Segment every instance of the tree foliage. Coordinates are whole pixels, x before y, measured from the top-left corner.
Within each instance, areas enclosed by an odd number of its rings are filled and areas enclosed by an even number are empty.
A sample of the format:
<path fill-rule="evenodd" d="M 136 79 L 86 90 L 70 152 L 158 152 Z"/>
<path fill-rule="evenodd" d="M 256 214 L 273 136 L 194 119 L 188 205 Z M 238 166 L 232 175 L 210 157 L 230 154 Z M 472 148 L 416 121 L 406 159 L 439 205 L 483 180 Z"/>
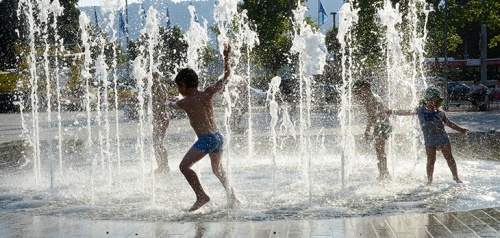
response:
<path fill-rule="evenodd" d="M 439 57 L 444 57 L 444 30 L 446 26 L 448 30 L 447 35 L 449 56 L 457 58 L 479 58 L 479 51 L 478 42 L 480 38 L 480 28 L 481 24 L 485 24 L 488 32 L 488 46 L 492 53 L 493 57 L 498 57 L 500 52 L 498 45 L 500 41 L 500 3 L 496 0 L 448 0 L 445 6 L 445 2 L 437 0 L 428 0 L 429 5 L 432 6 L 428 27 L 429 32 L 427 50 L 430 56 Z"/>
<path fill-rule="evenodd" d="M 0 3 L 0 9 L 2 9 L 2 14 L 0 14 L 0 70 L 10 69 L 15 68 L 17 63 L 16 54 L 14 47 L 20 41 L 16 29 L 19 29 L 20 23 L 16 12 L 18 4 L 18 0 L 2 0 Z"/>
<path fill-rule="evenodd" d="M 28 43 L 27 12 L 22 10 L 18 12 L 19 0 L 4 0 L 0 2 L 0 9 L 2 9 L 2 14 L 0 14 L 0 43 L 0 69 L 16 68 L 20 60 L 18 51 L 16 54 L 16 45 L 27 45 Z M 65 45 L 76 45 L 79 41 L 79 16 L 80 12 L 76 7 L 78 0 L 60 0 L 59 2 L 64 9 L 62 15 L 57 18 L 58 24 L 57 29 L 59 37 L 62 38 Z M 50 41 L 54 40 L 53 29 L 49 34 L 51 38 L 47 39 Z M 35 40 L 36 40 L 35 44 L 40 44 L 41 37 L 36 37 Z M 35 11 L 34 16 L 36 18 L 39 13 Z M 51 44 L 55 42 L 47 42 Z M 34 7 L 35 10 L 38 8 Z M 31 3 L 35 4 L 36 2 Z"/>
<path fill-rule="evenodd" d="M 180 28 L 178 26 L 174 26 L 169 28 L 160 27 L 160 34 L 164 45 L 160 47 L 160 51 L 162 55 L 161 60 L 161 70 L 166 73 L 175 74 L 174 70 L 175 70 L 178 65 L 181 65 L 186 62 L 186 59 L 188 44 L 184 38 Z"/>
<path fill-rule="evenodd" d="M 64 9 L 62 15 L 58 17 L 58 32 L 61 38 L 63 38 L 65 44 L 74 45 L 80 42 L 80 37 L 79 20 L 80 10 L 77 8 L 78 0 L 60 0 L 59 2 Z"/>
<path fill-rule="evenodd" d="M 180 65 L 185 64 L 188 44 L 185 40 L 180 28 L 178 26 L 174 26 L 170 28 L 159 27 L 160 40 L 155 48 L 155 58 L 160 58 L 160 63 L 159 70 L 166 74 L 175 74 L 174 70 Z M 148 36 L 143 35 L 138 39 L 134 41 L 129 41 L 129 54 L 132 60 L 141 54 L 141 48 L 146 48 Z"/>
<path fill-rule="evenodd" d="M 275 75 L 279 69 L 283 68 L 288 62 L 288 58 L 291 47 L 291 20 L 292 10 L 299 0 L 245 0 L 239 4 L 239 8 L 247 10 L 247 14 L 250 20 L 257 26 L 256 29 L 259 39 L 260 44 L 253 49 L 256 55 L 255 61 L 257 65 L 267 70 L 267 76 Z"/>
<path fill-rule="evenodd" d="M 382 34 L 377 14 L 377 9 L 382 6 L 383 1 L 365 0 L 359 0 L 355 2 L 355 7 L 359 9 L 358 16 L 359 17 L 358 22 L 355 27 L 354 35 L 358 45 L 358 51 L 356 58 L 365 60 L 365 66 L 376 67 L 381 59 L 382 53 L 380 45 L 381 44 Z"/>
<path fill-rule="evenodd" d="M 479 23 L 485 24 L 489 31 L 489 33 L 494 33 L 489 40 L 489 47 L 492 48 L 498 45 L 500 41 L 500 2 L 497 0 L 471 0 L 466 2 L 463 6 L 455 3 L 454 6 L 463 8 L 463 13 L 461 18 L 461 22 L 466 23 L 474 22 Z M 458 0 L 452 0 L 456 1 L 462 2 Z M 457 18 L 460 16 L 456 16 Z"/>

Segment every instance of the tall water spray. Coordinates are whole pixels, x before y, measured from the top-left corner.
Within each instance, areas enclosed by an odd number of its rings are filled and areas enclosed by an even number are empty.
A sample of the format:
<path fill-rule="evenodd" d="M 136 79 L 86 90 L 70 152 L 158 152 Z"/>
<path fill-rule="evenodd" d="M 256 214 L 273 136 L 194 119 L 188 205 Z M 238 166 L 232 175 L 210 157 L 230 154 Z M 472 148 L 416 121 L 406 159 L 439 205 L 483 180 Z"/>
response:
<path fill-rule="evenodd" d="M 38 129 L 39 120 L 38 111 L 39 104 L 38 99 L 38 78 L 36 62 L 37 63 L 35 41 L 35 33 L 40 31 L 36 20 L 34 14 L 36 10 L 30 1 L 19 1 L 19 6 L 18 15 L 25 11 L 28 25 L 28 36 L 29 54 L 28 58 L 30 95 L 29 105 L 31 109 L 30 115 L 31 117 L 31 123 L 25 118 L 21 107 L 21 112 L 23 116 L 23 122 L 27 122 L 23 127 L 28 139 L 27 140 L 29 144 L 33 149 L 31 158 L 27 158 L 28 161 L 32 160 L 35 183 L 38 187 L 40 178 L 40 145 L 39 143 L 40 133 Z"/>
<path fill-rule="evenodd" d="M 420 15 L 424 14 L 426 20 L 425 1 L 414 0 L 409 2 L 410 7 L 405 19 L 399 9 L 401 5 L 397 4 L 393 5 L 390 1 L 384 1 L 383 8 L 378 10 L 378 16 L 381 25 L 385 31 L 385 40 L 384 44 L 386 64 L 386 82 L 385 93 L 389 108 L 402 109 L 415 108 L 418 104 L 418 99 L 423 88 L 417 88 L 417 85 L 423 85 L 425 77 L 423 70 L 424 51 L 425 39 L 425 25 L 419 28 L 420 22 Z M 411 145 L 409 149 L 414 158 L 417 159 L 417 125 L 416 118 L 412 117 L 401 117 L 392 119 L 399 124 L 403 124 L 407 128 L 414 128 L 406 132 Z M 396 173 L 397 161 L 393 155 L 394 136 L 389 141 L 388 157 L 393 167 L 392 174 Z"/>
<path fill-rule="evenodd" d="M 210 39 L 208 35 L 208 23 L 206 19 L 202 19 L 202 21 L 200 24 L 200 20 L 196 14 L 196 10 L 193 5 L 189 5 L 188 8 L 191 17 L 190 20 L 190 26 L 184 35 L 184 39 L 185 39 L 188 45 L 187 54 L 187 66 L 191 68 L 199 74 L 204 74 L 200 71 L 205 70 L 200 66 L 202 58 L 202 54 L 206 47 L 209 47 Z"/>
<path fill-rule="evenodd" d="M 276 191 L 276 162 L 278 154 L 277 134 L 276 129 L 279 117 L 278 116 L 278 112 L 279 106 L 276 100 L 276 96 L 279 91 L 279 87 L 281 82 L 281 77 L 276 76 L 271 79 L 269 86 L 268 94 L 271 98 L 269 104 L 269 109 L 271 117 L 270 128 L 271 128 L 272 146 L 273 171 L 273 191 Z"/>
<path fill-rule="evenodd" d="M 93 142 L 91 122 L 90 90 L 91 84 L 90 79 L 92 76 L 90 72 L 92 58 L 91 57 L 90 41 L 88 31 L 90 21 L 86 14 L 81 13 L 79 19 L 81 34 L 82 43 L 84 48 L 83 57 L 84 55 L 83 65 L 81 73 L 83 80 L 84 80 L 85 96 L 86 119 L 86 126 L 87 138 L 85 144 L 86 149 L 85 150 L 86 154 L 85 158 L 90 165 L 90 175 L 91 203 L 93 203 L 95 194 L 94 180 L 94 176 L 97 164 L 97 162 L 93 154 Z"/>
<path fill-rule="evenodd" d="M 243 101 L 246 97 L 248 104 L 249 123 L 248 134 L 248 150 L 250 158 L 253 144 L 252 141 L 252 130 L 251 117 L 252 113 L 250 104 L 251 96 L 250 89 L 251 77 L 249 69 L 250 67 L 249 54 L 258 42 L 257 35 L 251 28 L 245 10 L 239 13 L 237 9 L 237 2 L 229 0 L 222 0 L 215 5 L 214 14 L 214 18 L 219 30 L 219 34 L 217 37 L 219 53 L 222 54 L 225 44 L 230 44 L 232 49 L 232 54 L 230 63 L 233 70 L 229 83 L 223 93 L 224 102 L 226 106 L 224 109 L 224 125 L 226 133 L 225 140 L 228 145 L 232 144 L 231 137 L 231 119 L 236 103 L 245 106 Z M 233 69 L 238 69 L 243 53 L 246 53 L 247 60 L 245 70 L 245 75 L 240 75 Z M 228 177 L 228 186 L 232 186 L 231 160 L 227 159 L 226 165 Z M 230 90 L 232 88 L 240 89 L 245 85 L 247 95 L 242 97 L 242 95 Z M 228 146 L 224 156 L 227 158 L 232 158 L 232 147 Z"/>
<path fill-rule="evenodd" d="M 238 83 L 246 86 L 246 96 L 247 101 L 245 106 L 245 102 L 242 102 L 243 111 L 247 111 L 248 115 L 247 138 L 247 155 L 249 159 L 252 157 L 254 149 L 253 136 L 252 110 L 253 104 L 252 106 L 251 78 L 252 74 L 251 69 L 251 59 L 250 55 L 254 47 L 259 44 L 258 34 L 250 27 L 249 22 L 250 22 L 247 15 L 247 10 L 243 10 L 239 15 L 237 19 L 234 39 L 232 43 L 236 46 L 236 58 L 238 62 L 242 57 L 242 55 L 246 55 L 246 62 L 240 66 L 242 69 L 240 74 L 242 78 Z M 245 97 L 241 97 L 240 100 L 243 100 Z"/>
<path fill-rule="evenodd" d="M 337 38 L 341 46 L 340 50 L 342 55 L 341 59 L 342 71 L 342 84 L 341 103 L 339 113 L 339 117 L 341 128 L 341 169 L 342 167 L 341 174 L 342 188 L 344 188 L 346 178 L 351 172 L 352 168 L 350 162 L 351 156 L 354 152 L 354 138 L 352 130 L 352 95 L 351 91 L 353 79 L 353 72 L 355 65 L 353 57 L 353 52 L 355 49 L 355 39 L 352 30 L 358 19 L 357 13 L 359 10 L 354 8 L 351 2 L 343 4 L 338 14 L 340 20 Z"/>
<path fill-rule="evenodd" d="M 116 30 L 114 26 L 115 20 L 115 12 L 124 7 L 117 4 L 113 4 L 110 2 L 103 2 L 102 7 L 104 13 L 107 13 L 108 17 L 108 23 L 106 26 L 106 31 L 110 37 L 109 40 L 112 46 L 112 62 L 110 68 L 112 72 L 112 88 L 114 93 L 112 100 L 114 107 L 112 108 L 114 111 L 114 118 L 117 119 L 119 118 L 120 108 L 120 104 L 118 94 L 118 84 L 117 61 L 118 53 L 116 47 L 119 45 L 117 41 Z M 116 174 L 119 175 L 121 171 L 121 147 L 120 149 L 121 142 L 120 133 L 115 133 L 116 149 L 116 167 L 117 169 Z M 116 132 L 120 131 L 120 127 L 119 120 L 115 120 L 114 128 Z M 111 170 L 112 165 L 111 161 L 108 165 Z M 111 150 L 107 152 L 111 155 Z M 109 175 L 111 181 L 111 172 Z"/>
<path fill-rule="evenodd" d="M 299 111 L 288 111 L 278 98 L 279 77 L 271 78 L 265 106 L 252 104 L 251 77 L 259 72 L 253 69 L 250 60 L 251 51 L 259 42 L 244 10 L 236 10 L 237 1 L 221 1 L 215 6 L 214 17 L 220 32 L 216 44 L 220 54 L 226 42 L 233 46 L 232 60 L 233 74 L 223 96 L 225 101 L 216 111 L 216 117 L 224 116 L 225 149 L 224 158 L 229 178 L 243 201 L 240 209 L 228 209 L 223 200 L 226 196 L 206 162 L 198 163 L 197 168 L 202 182 L 213 200 L 200 210 L 201 216 L 186 212 L 193 198 L 192 192 L 178 170 L 172 170 L 168 178 L 156 178 L 152 172 L 156 163 L 151 149 L 151 73 L 159 71 L 160 58 L 154 46 L 162 44 L 158 33 L 162 20 L 154 6 L 148 10 L 146 22 L 141 31 L 144 40 L 136 58 L 131 60 L 131 79 L 138 93 L 139 115 L 138 120 L 127 120 L 123 111 L 118 105 L 118 53 L 113 46 L 112 54 L 103 53 L 104 44 L 117 45 L 115 15 L 123 6 L 106 5 L 103 10 L 108 20 L 104 24 L 110 38 L 95 33 L 88 15 L 82 14 L 80 18 L 82 53 L 69 54 L 74 58 L 72 65 L 82 64 L 81 70 L 85 100 L 84 110 L 80 112 L 61 112 L 56 123 L 44 106 L 46 91 L 37 85 L 46 84 L 46 58 L 37 56 L 35 42 L 31 41 L 29 59 L 38 59 L 29 67 L 32 95 L 30 111 L 23 109 L 23 127 L 25 136 L 33 148 L 33 154 L 26 155 L 34 165 L 33 173 L 2 176 L 2 189 L 22 196 L 10 196 L 24 201 L 13 201 L 7 209 L 23 207 L 17 210 L 87 218 L 183 221 L 199 220 L 208 221 L 228 220 L 228 214 L 235 214 L 236 219 L 247 220 L 321 218 L 387 213 L 406 199 L 394 201 L 394 197 L 416 196 L 431 197 L 432 203 L 422 202 L 414 207 L 439 206 L 448 207 L 445 201 L 452 192 L 437 195 L 422 191 L 420 182 L 411 173 L 423 174 L 424 166 L 410 167 L 405 156 L 393 148 L 392 157 L 403 155 L 398 162 L 398 179 L 409 174 L 410 179 L 397 183 L 378 183 L 372 175 L 376 169 L 374 161 L 354 159 L 363 152 L 356 146 L 357 127 L 363 124 L 356 113 L 350 89 L 360 72 L 366 72 L 362 59 L 356 59 L 357 42 L 354 35 L 358 22 L 358 9 L 349 3 L 344 4 L 339 14 L 341 19 L 338 37 L 342 47 L 343 91 L 338 126 L 334 113 L 323 111 L 314 103 L 314 76 L 322 73 L 326 55 L 322 34 L 305 24 L 305 8 L 300 6 L 294 11 L 293 40 L 292 53 L 297 61 L 296 74 L 291 76 L 300 86 Z M 406 20 L 396 5 L 386 4 L 378 13 L 383 32 L 379 47 L 385 52 L 381 60 L 386 69 L 374 83 L 382 82 L 376 87 L 392 107 L 406 109 L 414 106 L 419 93 L 418 80 L 423 75 L 421 65 L 425 35 L 416 21 L 422 12 L 411 10 L 407 17 L 415 20 Z M 176 67 L 191 67 L 199 71 L 202 79 L 210 72 L 200 64 L 201 51 L 210 45 L 207 21 L 195 21 L 195 7 L 186 5 L 186 13 L 191 13 L 190 27 L 184 36 L 189 45 L 186 63 Z M 167 134 L 166 144 L 171 164 L 179 162 L 194 140 L 188 120 L 172 118 Z M 34 13 L 41 9 L 50 14 L 59 14 L 56 7 L 40 7 L 33 1 L 24 2 L 23 12 L 31 12 L 30 39 L 34 39 L 45 30 Z M 229 118 L 241 104 L 236 105 L 237 99 L 247 106 L 248 124 L 243 132 L 233 132 Z M 53 153 L 46 141 L 55 135 L 47 135 L 56 124 L 58 128 L 59 149 Z M 401 93 L 412 99 L 404 104 L 389 102 L 400 96 L 396 91 L 402 88 L 409 90 Z M 391 118 L 395 125 L 414 126 L 414 119 Z M 399 131 L 392 136 L 416 137 L 413 131 Z M 58 169 L 49 157 L 62 154 Z M 49 193 L 53 200 L 42 202 L 37 199 Z M 410 3 L 420 10 L 421 0 Z M 50 181 L 53 188 L 50 192 L 44 191 Z M 63 92 L 64 84 L 51 92 Z M 248 97 L 235 89 L 242 86 Z M 400 142 L 396 140 L 388 147 L 395 147 Z M 58 49 L 64 52 L 61 39 Z M 401 27 L 405 22 L 412 22 L 409 26 Z M 168 76 L 176 72 L 160 72 Z M 33 177 L 38 189 L 33 189 Z M 107 92 L 114 91 L 113 98 Z"/>
<path fill-rule="evenodd" d="M 154 171 L 153 165 L 155 164 L 153 149 L 153 144 L 151 140 L 153 132 L 152 121 L 153 123 L 152 98 L 153 73 L 158 71 L 158 66 L 160 63 L 160 55 L 156 53 L 157 47 L 160 41 L 159 30 L 159 18 L 157 10 L 152 7 L 150 7 L 147 12 L 146 24 L 140 33 L 147 39 L 146 44 L 147 48 L 143 49 L 145 57 L 138 56 L 134 62 L 134 76 L 137 82 L 137 87 L 139 90 L 138 99 L 139 97 L 139 112 L 141 140 L 142 140 L 141 145 L 143 145 L 149 138 L 148 155 L 141 159 L 141 164 L 144 166 L 143 171 L 143 182 L 145 179 L 147 171 Z M 149 158 L 151 163 L 150 170 L 146 169 L 145 158 Z M 146 105 L 146 111 L 144 112 L 141 105 Z M 152 192 L 154 197 L 154 179 Z M 145 153 L 142 148 L 141 155 Z M 147 99 L 147 104 L 142 100 Z M 145 93 L 147 97 L 141 96 Z"/>
<path fill-rule="evenodd" d="M 300 0 L 297 9 L 293 11 L 295 20 L 294 25 L 294 31 L 291 52 L 298 54 L 298 72 L 296 76 L 299 81 L 300 105 L 299 104 L 300 116 L 300 132 L 299 130 L 300 139 L 301 155 L 304 166 L 304 174 L 305 178 L 309 183 L 309 194 L 310 202 L 312 197 L 311 187 L 312 181 L 310 177 L 311 161 L 311 155 L 309 150 L 311 147 L 309 129 L 311 125 L 312 91 L 312 86 L 311 84 L 313 76 L 322 74 L 326 63 L 327 50 L 325 44 L 324 36 L 321 32 L 313 30 L 305 21 L 306 6 L 301 5 Z"/>

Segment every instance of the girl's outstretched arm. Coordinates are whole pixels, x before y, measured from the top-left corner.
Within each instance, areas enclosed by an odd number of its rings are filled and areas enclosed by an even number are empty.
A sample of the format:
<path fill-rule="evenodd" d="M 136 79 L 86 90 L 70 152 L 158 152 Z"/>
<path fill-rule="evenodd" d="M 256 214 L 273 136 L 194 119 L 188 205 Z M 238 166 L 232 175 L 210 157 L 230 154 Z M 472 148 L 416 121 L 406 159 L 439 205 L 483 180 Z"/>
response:
<path fill-rule="evenodd" d="M 451 128 L 464 134 L 466 134 L 470 131 L 468 129 L 464 128 L 461 127 L 455 124 L 455 123 L 448 119 L 446 115 L 444 115 L 443 120 L 444 124 Z"/>
<path fill-rule="evenodd" d="M 396 110 L 390 109 L 385 112 L 389 115 L 395 114 L 393 115 L 404 116 L 416 115 L 416 111 L 412 110 Z"/>
<path fill-rule="evenodd" d="M 166 102 L 169 107 L 176 110 L 180 110 L 182 108 L 176 103 L 178 102 L 178 98 L 173 98 L 175 99 L 167 99 Z"/>

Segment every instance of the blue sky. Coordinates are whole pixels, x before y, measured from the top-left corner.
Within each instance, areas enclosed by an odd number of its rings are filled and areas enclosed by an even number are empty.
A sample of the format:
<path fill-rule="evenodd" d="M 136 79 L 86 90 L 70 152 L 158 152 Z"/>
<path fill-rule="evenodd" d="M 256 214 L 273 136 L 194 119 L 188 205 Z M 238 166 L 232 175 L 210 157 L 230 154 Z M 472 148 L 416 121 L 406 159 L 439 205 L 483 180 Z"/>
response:
<path fill-rule="evenodd" d="M 343 0 L 320 0 L 328 14 L 328 18 L 327 23 L 321 27 L 322 33 L 328 29 L 332 28 L 333 22 L 331 12 L 338 12 L 343 3 Z M 311 16 L 311 18 L 316 20 L 318 16 L 317 12 L 318 12 L 318 0 L 309 0 L 306 4 L 310 9 L 307 14 Z M 99 5 L 103 0 L 80 0 L 78 4 L 81 6 L 92 6 Z M 168 2 L 173 2 L 188 1 L 190 0 L 166 0 L 168 4 Z M 131 3 L 142 2 L 141 0 L 128 0 L 129 5 Z M 199 0 L 195 0 L 192 2 L 201 1 Z M 208 1 L 215 1 L 213 0 L 205 0 Z M 338 17 L 336 21 L 338 23 Z"/>

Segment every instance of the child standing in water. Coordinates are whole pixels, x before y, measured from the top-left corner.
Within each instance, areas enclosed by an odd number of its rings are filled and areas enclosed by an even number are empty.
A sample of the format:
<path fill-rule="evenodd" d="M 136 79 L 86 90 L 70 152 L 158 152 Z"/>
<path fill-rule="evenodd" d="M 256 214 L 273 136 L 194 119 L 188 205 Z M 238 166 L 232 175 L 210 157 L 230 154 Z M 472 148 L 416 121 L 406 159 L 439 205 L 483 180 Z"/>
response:
<path fill-rule="evenodd" d="M 431 185 L 433 180 L 433 173 L 437 150 L 441 150 L 442 153 L 447 162 L 453 176 L 453 180 L 458 183 L 462 183 L 458 176 L 457 168 L 455 160 L 452 154 L 451 142 L 448 134 L 445 130 L 445 125 L 464 134 L 465 134 L 470 130 L 460 127 L 448 119 L 441 107 L 443 99 L 440 90 L 434 87 L 428 87 L 425 92 L 420 106 L 415 111 L 395 110 L 389 110 L 388 113 L 398 115 L 412 115 L 417 114 L 424 137 L 424 141 L 426 149 L 427 160 L 427 164 L 426 168 L 428 180 L 427 185 Z"/>
<path fill-rule="evenodd" d="M 155 171 L 155 176 L 165 176 L 169 173 L 168 158 L 168 154 L 166 149 L 164 145 L 164 140 L 166 133 L 170 120 L 165 102 L 167 99 L 167 90 L 166 86 L 160 80 L 160 74 L 157 72 L 153 72 L 152 99 L 153 125 L 153 147 L 158 167 Z"/>
<path fill-rule="evenodd" d="M 368 115 L 366 127 L 363 139 L 368 140 L 374 137 L 375 141 L 375 146 L 378 162 L 379 177 L 378 178 L 379 181 L 390 179 L 390 176 L 387 165 L 387 157 L 385 151 L 385 142 L 389 137 L 392 131 L 392 129 L 387 112 L 388 108 L 385 106 L 380 97 L 372 92 L 370 82 L 366 80 L 357 80 L 353 86 L 353 92 L 358 101 L 364 105 Z M 371 135 L 371 130 L 373 126 L 373 137 Z"/>
<path fill-rule="evenodd" d="M 227 184 L 227 178 L 221 162 L 223 145 L 223 138 L 218 129 L 214 116 L 213 99 L 215 94 L 224 88 L 228 81 L 230 74 L 229 56 L 231 49 L 230 45 L 226 45 L 224 51 L 224 77 L 202 91 L 198 90 L 198 77 L 195 71 L 189 68 L 185 68 L 180 71 L 175 78 L 175 82 L 179 92 L 184 97 L 179 100 L 166 101 L 170 108 L 177 109 L 182 109 L 187 113 L 190 123 L 198 138 L 194 145 L 188 151 L 180 163 L 180 169 L 195 193 L 197 200 L 188 211 L 195 211 L 210 201 L 210 197 L 204 191 L 197 175 L 191 168 L 191 167 L 208 153 L 211 160 L 212 171 L 218 178 L 226 190 L 233 205 L 239 202 L 232 187 Z"/>

